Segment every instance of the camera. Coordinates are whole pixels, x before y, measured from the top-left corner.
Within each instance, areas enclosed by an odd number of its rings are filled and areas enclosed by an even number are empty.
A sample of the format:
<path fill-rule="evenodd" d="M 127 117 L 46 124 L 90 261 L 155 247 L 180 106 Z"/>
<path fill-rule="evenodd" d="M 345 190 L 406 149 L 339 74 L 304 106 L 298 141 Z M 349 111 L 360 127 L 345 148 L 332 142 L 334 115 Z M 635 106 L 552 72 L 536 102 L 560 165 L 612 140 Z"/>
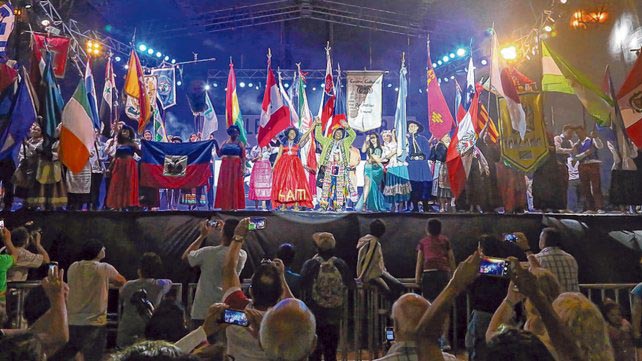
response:
<path fill-rule="evenodd" d="M 143 319 L 147 320 L 151 319 L 154 312 L 154 305 L 149 301 L 147 291 L 141 288 L 137 291 L 133 293 L 130 299 L 130 303 L 135 306 L 138 313 Z"/>

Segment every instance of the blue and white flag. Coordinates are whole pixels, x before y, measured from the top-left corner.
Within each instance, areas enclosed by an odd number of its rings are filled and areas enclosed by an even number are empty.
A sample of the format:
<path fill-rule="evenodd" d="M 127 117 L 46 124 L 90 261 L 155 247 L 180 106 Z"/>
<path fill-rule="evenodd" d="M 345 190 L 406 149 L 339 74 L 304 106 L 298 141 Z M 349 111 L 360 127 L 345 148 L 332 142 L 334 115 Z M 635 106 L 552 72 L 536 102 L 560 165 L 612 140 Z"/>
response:
<path fill-rule="evenodd" d="M 91 62 L 90 58 L 88 58 L 84 75 L 85 87 L 87 94 L 88 102 L 89 100 L 90 116 L 95 130 L 96 129 L 101 129 L 101 123 L 98 111 L 98 106 L 96 93 L 95 88 L 95 84 L 91 68 Z"/>
<path fill-rule="evenodd" d="M 172 65 L 172 67 L 156 68 L 152 70 L 152 75 L 157 76 L 157 97 L 159 100 L 163 109 L 164 110 L 176 104 L 176 90 L 175 73 L 175 69 Z"/>
<path fill-rule="evenodd" d="M 32 124 L 36 121 L 37 116 L 34 99 L 28 84 L 30 81 L 26 70 L 23 69 L 21 78 L 9 118 L 9 123 L 0 136 L 0 159 L 4 159 L 11 156 L 16 146 L 20 144 L 26 137 Z"/>
<path fill-rule="evenodd" d="M 206 90 L 205 95 L 206 110 L 203 113 L 204 121 L 203 119 L 203 124 L 202 139 L 209 139 L 209 136 L 214 133 L 218 130 L 218 119 L 213 106 L 208 92 Z"/>
<path fill-rule="evenodd" d="M 474 65 L 472 56 L 472 52 L 470 57 L 467 72 L 466 96 L 466 102 L 465 109 L 469 108 L 473 97 L 475 94 L 475 82 Z"/>
<path fill-rule="evenodd" d="M 395 116 L 395 124 L 397 148 L 397 157 L 399 161 L 404 162 L 407 156 L 407 139 L 406 135 L 407 129 L 407 110 L 406 106 L 407 98 L 407 69 L 403 63 L 400 71 L 399 90 Z"/>
<path fill-rule="evenodd" d="M 0 62 L 6 62 L 6 47 L 10 36 L 14 28 L 15 16 L 13 11 L 13 7 L 10 1 L 8 1 L 0 7 Z"/>

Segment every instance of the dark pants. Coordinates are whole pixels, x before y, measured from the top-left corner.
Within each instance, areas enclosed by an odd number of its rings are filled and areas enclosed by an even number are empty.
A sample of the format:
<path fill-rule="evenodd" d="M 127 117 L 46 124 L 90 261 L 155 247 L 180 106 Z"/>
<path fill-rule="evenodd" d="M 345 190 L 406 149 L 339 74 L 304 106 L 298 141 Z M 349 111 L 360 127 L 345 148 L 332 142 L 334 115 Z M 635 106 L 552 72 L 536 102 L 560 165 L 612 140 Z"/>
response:
<path fill-rule="evenodd" d="M 73 359 L 78 352 L 82 353 L 85 361 L 101 361 L 106 345 L 107 330 L 105 326 L 77 326 L 69 325 L 69 341 L 65 347 L 56 355 L 56 360 L 66 360 Z"/>
<path fill-rule="evenodd" d="M 91 177 L 90 200 L 90 210 L 96 210 L 100 208 L 99 198 L 100 192 L 100 188 L 103 178 L 103 173 L 92 173 Z"/>
<path fill-rule="evenodd" d="M 6 159 L 0 160 L 0 180 L 2 183 L 4 190 L 4 210 L 10 211 L 13 203 L 14 193 L 14 187 L 12 181 L 12 177 L 16 169 L 14 162 L 10 157 Z"/>
<path fill-rule="evenodd" d="M 471 317 L 467 330 L 465 341 L 465 345 L 468 352 L 468 361 L 484 361 L 493 359 L 491 355 L 488 355 L 488 348 L 486 342 L 485 336 L 493 314 L 477 310 L 472 310 Z"/>
<path fill-rule="evenodd" d="M 340 334 L 340 327 L 338 324 L 334 325 L 324 325 L 318 324 L 316 329 L 317 337 L 317 346 L 315 350 L 309 358 L 310 361 L 320 361 L 322 358 L 326 361 L 336 361 L 336 355 Z"/>
<path fill-rule="evenodd" d="M 432 302 L 433 302 L 449 282 L 450 278 L 449 272 L 445 271 L 424 271 L 422 277 L 421 288 L 423 297 Z"/>
<path fill-rule="evenodd" d="M 583 210 L 595 210 L 603 208 L 603 198 L 601 188 L 600 167 L 600 163 L 589 163 L 585 164 L 580 164 L 579 169 L 580 186 L 582 195 L 583 195 L 585 205 Z"/>

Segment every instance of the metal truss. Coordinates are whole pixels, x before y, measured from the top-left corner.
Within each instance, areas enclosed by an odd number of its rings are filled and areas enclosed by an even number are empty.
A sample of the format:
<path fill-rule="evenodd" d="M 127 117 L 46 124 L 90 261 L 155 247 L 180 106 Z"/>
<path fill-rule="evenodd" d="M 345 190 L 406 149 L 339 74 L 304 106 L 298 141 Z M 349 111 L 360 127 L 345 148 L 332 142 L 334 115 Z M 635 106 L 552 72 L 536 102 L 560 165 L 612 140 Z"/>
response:
<path fill-rule="evenodd" d="M 240 79 L 250 79 L 265 80 L 267 77 L 267 69 L 241 69 L 235 68 L 236 77 Z M 307 70 L 302 70 L 307 80 L 325 80 L 326 69 L 309 69 Z M 229 70 L 209 69 L 208 72 L 208 79 L 217 80 L 226 79 L 228 78 Z M 293 69 L 279 69 L 284 79 L 291 79 L 297 70 Z M 393 77 L 398 80 L 399 75 L 399 71 L 384 71 L 384 77 Z M 345 79 L 347 73 L 342 71 L 342 78 Z"/>

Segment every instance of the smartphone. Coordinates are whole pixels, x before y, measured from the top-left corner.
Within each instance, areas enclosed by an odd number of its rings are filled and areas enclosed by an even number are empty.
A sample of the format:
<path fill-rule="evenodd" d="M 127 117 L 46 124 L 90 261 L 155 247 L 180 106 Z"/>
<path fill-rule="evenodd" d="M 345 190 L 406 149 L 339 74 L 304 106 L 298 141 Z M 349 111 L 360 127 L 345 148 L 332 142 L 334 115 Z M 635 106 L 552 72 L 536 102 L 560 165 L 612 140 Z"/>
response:
<path fill-rule="evenodd" d="M 266 218 L 260 217 L 251 217 L 249 222 L 248 229 L 250 231 L 258 230 L 262 230 L 266 228 Z"/>
<path fill-rule="evenodd" d="M 489 257 L 485 257 L 481 259 L 479 271 L 481 275 L 503 278 L 509 278 L 509 262 L 505 259 Z"/>
<path fill-rule="evenodd" d="M 53 261 L 48 264 L 48 275 L 54 276 L 56 268 L 58 267 L 58 263 L 54 261 Z"/>
<path fill-rule="evenodd" d="M 389 342 L 391 342 L 395 340 L 394 331 L 393 327 L 386 327 L 385 332 L 386 341 Z"/>
<path fill-rule="evenodd" d="M 213 227 L 217 230 L 219 230 L 222 228 L 223 224 L 223 222 L 215 218 L 210 218 L 212 219 L 208 219 L 207 224 L 209 227 Z"/>
<path fill-rule="evenodd" d="M 243 311 L 229 309 L 225 309 L 219 322 L 234 325 L 245 327 L 249 326 L 249 322 L 246 315 Z"/>
<path fill-rule="evenodd" d="M 513 243 L 517 241 L 517 236 L 513 233 L 507 233 L 509 234 L 505 234 L 504 239 L 509 242 L 513 242 Z"/>
<path fill-rule="evenodd" d="M 5 227 L 4 219 L 0 219 L 0 230 L 4 229 Z"/>

